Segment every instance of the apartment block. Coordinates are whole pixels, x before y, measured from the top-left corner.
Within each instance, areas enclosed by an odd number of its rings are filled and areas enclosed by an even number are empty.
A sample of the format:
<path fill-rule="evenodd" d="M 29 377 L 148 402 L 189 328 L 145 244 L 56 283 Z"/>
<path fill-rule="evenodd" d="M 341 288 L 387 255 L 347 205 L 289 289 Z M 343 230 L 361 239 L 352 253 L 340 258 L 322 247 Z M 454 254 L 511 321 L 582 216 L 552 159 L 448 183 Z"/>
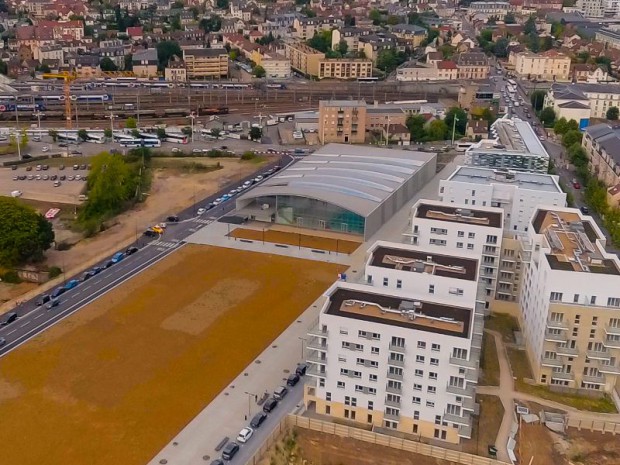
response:
<path fill-rule="evenodd" d="M 620 181 L 620 126 L 613 127 L 604 123 L 590 126 L 586 129 L 582 141 L 582 145 L 589 159 L 589 170 L 608 187 L 617 185 Z"/>
<path fill-rule="evenodd" d="M 510 119 L 505 117 L 497 120 L 491 126 L 490 131 L 491 139 L 483 139 L 469 147 L 465 153 L 465 161 L 468 166 L 483 167 L 495 169 L 507 169 L 517 171 L 540 173 L 544 174 L 548 172 L 549 160 L 549 155 L 530 124 L 519 119 Z"/>
<path fill-rule="evenodd" d="M 323 144 L 334 142 L 343 143 L 363 143 L 365 139 L 366 117 L 366 101 L 361 101 L 336 100 L 332 101 L 320 101 L 319 108 L 319 128 L 318 133 L 320 141 Z"/>
<path fill-rule="evenodd" d="M 620 262 L 617 255 L 605 252 L 605 237 L 591 217 L 583 216 L 578 209 L 541 207 L 533 217 L 521 259 L 525 265 L 520 296 L 521 324 L 535 380 L 541 384 L 581 390 L 609 392 L 618 388 L 618 378 L 620 374 Z"/>
<path fill-rule="evenodd" d="M 489 65 L 487 56 L 483 53 L 479 52 L 468 52 L 462 53 L 457 57 L 456 65 L 457 71 L 457 77 L 459 80 L 464 79 L 480 80 L 487 79 L 488 77 L 490 67 Z"/>
<path fill-rule="evenodd" d="M 313 76 L 317 76 L 319 72 L 319 62 L 325 59 L 325 54 L 314 49 L 301 42 L 293 42 L 289 43 L 285 43 L 284 54 L 290 60 L 291 68 L 303 74 Z"/>
<path fill-rule="evenodd" d="M 520 52 L 515 55 L 515 71 L 518 76 L 525 79 L 533 79 L 555 81 L 570 81 L 570 77 L 571 57 L 552 49 L 541 53 L 533 53 L 528 51 Z"/>
<path fill-rule="evenodd" d="M 228 55 L 225 49 L 201 48 L 183 50 L 183 60 L 186 67 L 188 79 L 203 78 L 226 78 L 228 75 Z"/>
<path fill-rule="evenodd" d="M 438 201 L 420 200 L 413 206 L 410 219 L 411 233 L 406 234 L 410 239 L 411 244 L 429 250 L 443 250 L 445 254 L 455 253 L 480 258 L 479 284 L 478 299 L 488 308 L 495 295 L 503 234 L 504 214 L 503 209 L 486 206 L 470 206 L 464 203 L 456 205 L 448 204 Z"/>
<path fill-rule="evenodd" d="M 326 293 L 327 298 L 316 324 L 310 331 L 306 346 L 307 359 L 311 366 L 307 373 L 311 381 L 305 386 L 304 399 L 307 408 L 319 414 L 432 439 L 458 444 L 462 438 L 471 438 L 472 414 L 478 413 L 475 395 L 483 327 L 483 314 L 476 312 L 476 296 L 478 261 L 474 258 L 440 254 L 399 244 L 377 243 L 370 250 L 366 268 L 367 284 L 337 282 Z"/>
<path fill-rule="evenodd" d="M 503 20 L 506 14 L 511 10 L 509 2 L 499 1 L 477 1 L 475 2 L 471 2 L 467 8 L 467 12 L 470 17 L 476 15 L 480 14 L 484 14 L 488 16 L 496 16 L 499 20 Z"/>
<path fill-rule="evenodd" d="M 322 79 L 328 78 L 335 79 L 341 79 L 345 80 L 349 79 L 366 78 L 372 76 L 373 65 L 371 60 L 361 59 L 356 59 L 339 58 L 335 59 L 328 59 L 320 60 L 317 78 Z"/>
<path fill-rule="evenodd" d="M 539 205 L 557 206 L 562 207 L 566 206 L 566 193 L 561 190 L 558 176 L 548 174 L 530 173 L 465 166 L 459 166 L 446 180 L 440 180 L 439 189 L 439 199 L 448 204 L 464 204 L 474 206 L 489 206 L 504 209 L 504 222 L 503 226 L 505 233 L 522 233 L 527 232 L 532 216 Z"/>
<path fill-rule="evenodd" d="M 562 84 L 557 83 L 552 85 L 545 98 L 545 106 L 549 106 L 553 108 L 557 118 L 565 117 L 569 120 L 574 119 L 579 122 L 593 118 L 599 118 L 606 119 L 606 112 L 611 107 L 620 107 L 620 85 L 613 83 L 584 83 Z"/>
<path fill-rule="evenodd" d="M 263 57 L 261 61 L 261 65 L 265 70 L 266 76 L 270 78 L 282 78 L 282 79 L 291 77 L 291 64 L 289 60 L 283 56 L 276 54 L 271 54 L 273 55 Z"/>

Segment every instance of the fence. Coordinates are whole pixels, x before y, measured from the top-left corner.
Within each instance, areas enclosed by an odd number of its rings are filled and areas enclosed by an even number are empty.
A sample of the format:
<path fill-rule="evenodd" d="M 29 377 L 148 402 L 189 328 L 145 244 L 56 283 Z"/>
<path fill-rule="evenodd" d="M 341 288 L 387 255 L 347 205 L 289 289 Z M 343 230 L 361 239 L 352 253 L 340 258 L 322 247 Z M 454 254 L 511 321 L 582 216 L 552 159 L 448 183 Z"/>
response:
<path fill-rule="evenodd" d="M 569 427 L 577 428 L 578 430 L 585 429 L 594 432 L 606 433 L 610 433 L 614 435 L 620 434 L 620 423 L 610 422 L 599 420 L 600 421 L 592 420 L 583 420 L 569 417 L 567 424 L 568 428 Z"/>
<path fill-rule="evenodd" d="M 287 428 L 287 418 L 285 415 L 281 420 L 268 437 L 259 448 L 246 463 L 246 465 L 256 465 L 263 457 L 269 448 L 277 441 L 280 436 Z"/>

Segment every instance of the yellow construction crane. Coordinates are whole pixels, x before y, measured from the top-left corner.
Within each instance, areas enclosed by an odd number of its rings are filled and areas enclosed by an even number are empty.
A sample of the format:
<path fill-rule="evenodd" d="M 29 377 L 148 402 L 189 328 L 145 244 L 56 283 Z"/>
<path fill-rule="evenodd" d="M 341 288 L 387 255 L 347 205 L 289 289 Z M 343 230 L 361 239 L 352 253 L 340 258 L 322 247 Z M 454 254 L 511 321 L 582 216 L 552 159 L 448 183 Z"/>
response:
<path fill-rule="evenodd" d="M 64 82 L 64 95 L 66 126 L 69 130 L 72 126 L 72 118 L 71 97 L 70 93 L 71 83 L 78 78 L 77 74 L 72 72 L 61 72 L 59 73 L 46 73 L 42 74 L 42 79 L 62 79 Z"/>

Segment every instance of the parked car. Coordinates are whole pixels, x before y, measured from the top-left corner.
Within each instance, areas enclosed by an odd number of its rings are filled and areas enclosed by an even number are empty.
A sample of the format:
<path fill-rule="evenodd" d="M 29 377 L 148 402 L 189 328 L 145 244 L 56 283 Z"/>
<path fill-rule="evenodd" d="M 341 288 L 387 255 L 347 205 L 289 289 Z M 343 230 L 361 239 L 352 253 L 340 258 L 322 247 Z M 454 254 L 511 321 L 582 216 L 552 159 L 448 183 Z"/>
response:
<path fill-rule="evenodd" d="M 573 185 L 573 188 L 578 190 L 579 188 L 580 190 L 581 186 L 579 182 L 575 181 L 574 181 L 572 185 Z"/>
<path fill-rule="evenodd" d="M 264 422 L 267 418 L 267 414 L 263 412 L 258 412 L 252 419 L 250 423 L 250 426 L 255 429 L 260 427 Z"/>
<path fill-rule="evenodd" d="M 581 206 L 580 209 L 581 212 L 585 214 L 589 214 L 589 208 L 586 206 Z"/>
<path fill-rule="evenodd" d="M 39 306 L 43 305 L 49 301 L 50 301 L 50 296 L 46 294 L 42 294 L 35 302 L 35 306 Z"/>
<path fill-rule="evenodd" d="M 206 209 L 204 208 L 200 208 L 197 210 L 197 214 L 200 215 L 204 214 L 206 211 Z"/>
<path fill-rule="evenodd" d="M 241 443 L 245 443 L 253 436 L 254 432 L 253 428 L 248 427 L 244 427 L 239 433 L 236 439 L 236 441 L 240 442 Z"/>
<path fill-rule="evenodd" d="M 231 442 L 227 444 L 222 453 L 222 458 L 225 460 L 230 461 L 236 454 L 239 451 L 240 447 L 236 442 Z"/>
<path fill-rule="evenodd" d="M 58 287 L 51 293 L 50 297 L 53 299 L 58 297 L 66 292 L 66 289 L 63 287 Z"/>
<path fill-rule="evenodd" d="M 284 386 L 280 386 L 274 390 L 274 395 L 273 393 L 274 398 L 280 401 L 288 394 L 288 389 Z"/>
<path fill-rule="evenodd" d="M 133 246 L 126 249 L 125 254 L 127 256 L 131 255 L 135 253 L 139 250 L 137 247 Z"/>
<path fill-rule="evenodd" d="M 49 147 L 47 146 L 43 146 L 41 150 L 43 151 L 41 152 L 45 152 L 44 153 L 49 151 Z"/>
<path fill-rule="evenodd" d="M 308 364 L 304 362 L 299 364 L 298 365 L 295 371 L 296 374 L 300 376 L 304 376 L 305 375 L 308 368 Z"/>
<path fill-rule="evenodd" d="M 6 343 L 6 339 L 4 338 L 0 338 L 0 347 L 4 346 Z"/>
<path fill-rule="evenodd" d="M 263 405 L 263 412 L 268 413 L 272 411 L 276 408 L 278 404 L 278 400 L 273 397 L 268 398 Z"/>
<path fill-rule="evenodd" d="M 17 313 L 13 312 L 8 312 L 4 317 L 1 323 L 0 324 L 1 326 L 5 326 L 15 321 L 18 317 Z"/>
<path fill-rule="evenodd" d="M 79 285 L 79 281 L 75 279 L 73 279 L 69 281 L 64 285 L 65 290 L 69 290 L 74 288 L 78 286 Z"/>
<path fill-rule="evenodd" d="M 166 218 L 166 219 L 168 222 L 172 222 L 174 223 L 179 222 L 179 217 L 175 215 L 171 215 Z"/>
<path fill-rule="evenodd" d="M 115 254 L 114 255 L 111 260 L 114 264 L 115 264 L 121 261 L 125 258 L 125 254 L 123 252 L 119 252 Z"/>
<path fill-rule="evenodd" d="M 60 304 L 60 300 L 58 299 L 52 299 L 47 303 L 46 307 L 48 310 L 53 308 L 59 305 Z"/>
<path fill-rule="evenodd" d="M 143 232 L 143 234 L 144 236 L 149 237 L 156 237 L 158 234 L 154 231 L 150 229 L 148 229 Z"/>
<path fill-rule="evenodd" d="M 209 464 L 212 465 L 225 465 L 225 462 L 221 459 L 216 459 Z"/>
<path fill-rule="evenodd" d="M 287 379 L 287 382 L 286 382 L 288 386 L 294 386 L 300 381 L 300 377 L 297 373 L 293 373 L 292 375 L 291 373 Z"/>
<path fill-rule="evenodd" d="M 158 234 L 163 234 L 164 231 L 165 230 L 158 225 L 154 225 L 156 226 L 152 226 L 151 229 L 152 230 Z"/>

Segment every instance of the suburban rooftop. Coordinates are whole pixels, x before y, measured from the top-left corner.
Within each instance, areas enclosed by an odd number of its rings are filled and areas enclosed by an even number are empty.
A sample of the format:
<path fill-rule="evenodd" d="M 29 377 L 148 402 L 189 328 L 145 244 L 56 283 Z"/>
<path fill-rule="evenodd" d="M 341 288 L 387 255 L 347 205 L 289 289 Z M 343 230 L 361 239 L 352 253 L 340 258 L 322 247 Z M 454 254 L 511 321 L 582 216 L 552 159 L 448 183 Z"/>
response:
<path fill-rule="evenodd" d="M 561 193 L 563 192 L 557 181 L 558 177 L 554 175 L 547 174 L 531 173 L 508 170 L 495 170 L 488 168 L 464 166 L 459 166 L 455 171 L 448 179 L 448 181 L 463 182 L 483 185 L 500 184 L 508 184 L 515 185 L 521 189 L 525 189 Z"/>
<path fill-rule="evenodd" d="M 360 290 L 345 283 L 338 283 L 338 286 L 330 296 L 325 313 L 331 315 L 362 320 L 380 324 L 384 324 L 459 337 L 468 337 L 469 333 L 472 309 L 401 297 L 388 295 L 376 292 Z"/>
<path fill-rule="evenodd" d="M 498 212 L 471 208 L 465 208 L 455 207 L 438 203 L 427 203 L 421 202 L 416 205 L 415 217 L 420 218 L 432 219 L 442 221 L 477 225 L 498 228 L 502 228 L 502 213 Z"/>

